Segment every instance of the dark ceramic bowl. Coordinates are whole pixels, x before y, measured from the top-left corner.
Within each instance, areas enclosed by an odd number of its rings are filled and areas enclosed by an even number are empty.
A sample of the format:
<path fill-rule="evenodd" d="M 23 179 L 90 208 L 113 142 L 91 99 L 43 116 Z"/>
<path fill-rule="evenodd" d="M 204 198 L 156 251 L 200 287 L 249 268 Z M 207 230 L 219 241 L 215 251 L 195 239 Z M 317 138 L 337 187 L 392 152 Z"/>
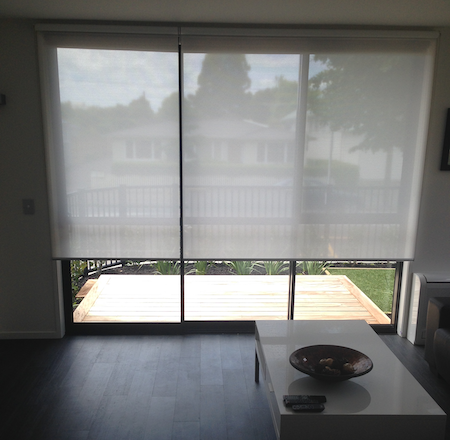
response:
<path fill-rule="evenodd" d="M 366 374 L 372 370 L 373 364 L 370 358 L 362 353 L 353 349 L 345 347 L 332 345 L 316 345 L 301 348 L 297 350 L 290 355 L 289 361 L 294 368 L 319 380 L 333 382 L 343 381 Z M 324 359 L 334 359 L 334 363 L 329 368 L 333 370 L 338 370 L 339 374 L 335 371 L 326 370 L 324 365 L 320 361 Z M 346 363 L 350 364 L 350 366 L 342 367 Z"/>

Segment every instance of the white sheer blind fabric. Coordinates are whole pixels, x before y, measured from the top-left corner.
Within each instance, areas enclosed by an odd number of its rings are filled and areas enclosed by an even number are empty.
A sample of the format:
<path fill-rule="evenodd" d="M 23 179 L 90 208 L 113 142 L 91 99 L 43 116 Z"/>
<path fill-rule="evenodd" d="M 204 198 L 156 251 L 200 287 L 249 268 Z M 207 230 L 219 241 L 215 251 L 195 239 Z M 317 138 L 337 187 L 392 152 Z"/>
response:
<path fill-rule="evenodd" d="M 323 259 L 409 260 L 413 258 L 431 87 L 434 39 L 399 36 L 362 38 L 359 32 L 357 37 L 238 36 L 184 35 L 180 38 L 142 35 L 55 36 L 43 41 L 48 88 L 53 99 L 48 105 L 52 179 L 55 258 L 180 258 L 180 247 L 184 259 Z M 181 140 L 179 136 L 178 77 L 182 85 Z M 182 57 L 179 67 L 177 49 L 180 41 Z"/>
<path fill-rule="evenodd" d="M 55 258 L 162 258 L 167 259 L 180 258 L 180 210 L 178 75 L 178 40 L 177 36 L 122 35 L 49 33 L 42 36 L 43 55 L 49 71 L 47 89 L 47 110 L 49 125 L 49 159 L 51 175 L 53 232 L 53 253 Z"/>
<path fill-rule="evenodd" d="M 184 37 L 182 43 L 185 87 L 183 116 L 184 174 L 184 258 L 305 259 L 412 259 L 413 254 L 431 78 L 432 46 L 430 41 L 403 39 L 295 39 Z"/>

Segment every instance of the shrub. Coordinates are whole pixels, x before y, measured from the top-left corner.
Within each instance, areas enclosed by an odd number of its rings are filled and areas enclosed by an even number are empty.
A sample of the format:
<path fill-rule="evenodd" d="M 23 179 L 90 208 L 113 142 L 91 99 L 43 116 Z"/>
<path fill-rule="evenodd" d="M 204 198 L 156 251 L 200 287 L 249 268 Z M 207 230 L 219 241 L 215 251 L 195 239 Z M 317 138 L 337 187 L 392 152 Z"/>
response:
<path fill-rule="evenodd" d="M 325 275 L 326 273 L 327 268 L 329 264 L 327 262 L 319 261 L 304 261 L 302 262 L 298 262 L 297 267 L 299 270 L 300 268 L 300 273 L 304 275 Z"/>
<path fill-rule="evenodd" d="M 176 275 L 180 274 L 180 263 L 178 262 L 161 260 L 156 262 L 156 273 L 162 275 Z"/>
<path fill-rule="evenodd" d="M 206 275 L 208 268 L 212 266 L 214 264 L 212 263 L 213 262 L 201 260 L 203 261 L 196 261 L 194 264 L 194 268 L 189 271 L 188 274 L 205 275 Z"/>
<path fill-rule="evenodd" d="M 280 274 L 285 273 L 287 272 L 289 267 L 288 262 L 284 261 L 263 261 L 262 264 L 265 270 L 267 275 L 276 275 Z"/>
<path fill-rule="evenodd" d="M 235 271 L 237 275 L 250 275 L 253 271 L 255 267 L 260 267 L 260 264 L 258 262 L 244 261 L 232 261 L 226 263 L 231 269 Z"/>

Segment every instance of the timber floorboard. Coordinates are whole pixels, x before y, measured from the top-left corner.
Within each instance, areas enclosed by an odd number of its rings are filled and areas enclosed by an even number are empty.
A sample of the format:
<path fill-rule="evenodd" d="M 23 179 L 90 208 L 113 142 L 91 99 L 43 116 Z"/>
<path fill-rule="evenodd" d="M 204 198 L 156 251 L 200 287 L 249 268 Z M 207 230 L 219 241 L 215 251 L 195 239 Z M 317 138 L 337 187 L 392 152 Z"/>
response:
<path fill-rule="evenodd" d="M 183 439 L 234 440 L 276 440 L 263 386 L 254 382 L 254 335 L 227 334 L 223 335 L 199 335 L 169 336 L 69 336 L 59 340 L 0 341 L 0 387 L 0 440 L 70 440 L 74 439 L 93 440 L 179 440 Z"/>
<path fill-rule="evenodd" d="M 68 336 L 59 340 L 0 340 L 0 439 L 11 440 L 198 440 L 276 440 L 263 385 L 254 383 L 254 334 L 203 334 L 176 336 Z M 450 410 L 450 386 L 431 373 L 423 357 L 423 347 L 416 346 L 396 335 L 380 335 L 382 339 L 448 415 Z M 449 430 L 445 439 L 450 440 Z"/>
<path fill-rule="evenodd" d="M 260 275 L 238 276 L 203 275 L 185 277 L 185 321 L 221 321 L 286 319 L 288 311 L 288 275 Z M 97 283 L 79 306 L 83 313 L 75 311 L 74 322 L 179 322 L 181 318 L 180 291 L 180 277 L 175 275 L 101 275 Z M 295 319 L 353 319 L 364 320 L 370 324 L 389 324 L 390 320 L 378 307 L 345 276 L 334 275 L 318 276 L 297 276 L 295 295 Z"/>

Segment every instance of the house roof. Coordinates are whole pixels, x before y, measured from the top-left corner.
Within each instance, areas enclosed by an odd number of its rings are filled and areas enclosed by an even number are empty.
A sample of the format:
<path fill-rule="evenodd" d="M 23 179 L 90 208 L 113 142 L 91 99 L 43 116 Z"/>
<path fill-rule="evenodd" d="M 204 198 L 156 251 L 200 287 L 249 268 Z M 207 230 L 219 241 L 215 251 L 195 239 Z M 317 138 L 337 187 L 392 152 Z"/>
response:
<path fill-rule="evenodd" d="M 294 133 L 290 131 L 267 126 L 246 120 L 220 118 L 216 119 L 202 120 L 199 124 L 192 127 L 187 126 L 184 133 L 188 136 L 199 137 L 216 140 L 220 139 L 247 140 L 292 140 L 294 137 Z M 131 139 L 146 138 L 173 138 L 178 136 L 178 127 L 176 123 L 164 121 L 159 121 L 155 120 L 144 126 L 140 126 L 114 132 L 109 135 L 113 138 Z"/>

